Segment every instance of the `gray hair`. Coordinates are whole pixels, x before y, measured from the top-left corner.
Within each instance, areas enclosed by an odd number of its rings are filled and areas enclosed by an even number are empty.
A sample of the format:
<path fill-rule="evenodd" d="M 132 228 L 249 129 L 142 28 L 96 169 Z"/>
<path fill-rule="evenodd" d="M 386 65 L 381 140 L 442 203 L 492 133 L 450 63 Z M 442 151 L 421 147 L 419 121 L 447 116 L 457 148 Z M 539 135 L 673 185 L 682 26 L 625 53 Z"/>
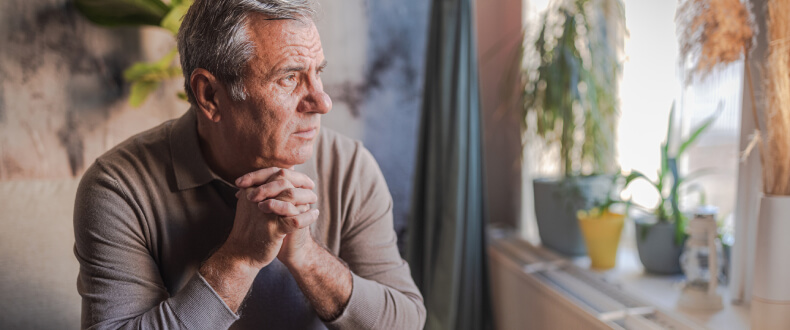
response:
<path fill-rule="evenodd" d="M 181 64 L 185 79 L 185 91 L 190 103 L 195 104 L 195 96 L 190 86 L 190 76 L 196 68 L 206 69 L 228 88 L 231 98 L 236 101 L 244 100 L 247 96 L 243 81 L 243 76 L 247 64 L 254 54 L 254 44 L 249 40 L 246 28 L 247 18 L 250 13 L 260 13 L 272 19 L 307 19 L 314 20 L 317 12 L 315 0 L 196 0 L 185 15 L 177 37 L 177 41 Z"/>

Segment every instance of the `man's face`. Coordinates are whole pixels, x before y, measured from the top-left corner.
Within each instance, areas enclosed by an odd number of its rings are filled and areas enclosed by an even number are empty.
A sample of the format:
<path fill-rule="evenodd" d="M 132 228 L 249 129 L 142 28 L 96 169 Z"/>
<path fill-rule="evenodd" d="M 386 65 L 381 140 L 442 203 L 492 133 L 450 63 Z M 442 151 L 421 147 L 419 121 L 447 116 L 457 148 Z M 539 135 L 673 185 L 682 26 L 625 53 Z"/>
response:
<path fill-rule="evenodd" d="M 287 168 L 307 161 L 312 155 L 314 142 L 320 129 L 320 115 L 330 112 L 332 104 L 329 97 L 323 90 L 320 74 L 325 62 L 318 31 L 313 23 L 295 20 L 265 20 L 265 17 L 252 15 L 249 19 L 247 29 L 249 38 L 255 45 L 254 57 L 249 61 L 244 84 L 247 97 L 244 101 L 230 102 L 230 111 L 224 111 L 222 120 L 224 140 L 232 144 L 225 147 L 234 149 L 238 153 L 238 160 L 256 168 L 275 166 Z"/>

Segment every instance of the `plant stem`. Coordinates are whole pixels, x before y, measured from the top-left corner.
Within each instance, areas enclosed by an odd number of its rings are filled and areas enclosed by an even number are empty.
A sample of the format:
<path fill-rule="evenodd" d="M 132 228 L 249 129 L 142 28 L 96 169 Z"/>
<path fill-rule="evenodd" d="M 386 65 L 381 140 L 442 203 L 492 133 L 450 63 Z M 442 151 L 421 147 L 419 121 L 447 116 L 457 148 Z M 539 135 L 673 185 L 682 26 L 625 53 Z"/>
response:
<path fill-rule="evenodd" d="M 750 68 L 751 66 L 749 60 L 749 54 L 748 50 L 744 50 L 744 55 L 745 53 L 744 62 L 746 72 L 746 76 L 748 84 L 750 95 L 751 105 L 753 117 L 755 127 L 757 131 L 760 131 L 760 127 L 758 118 L 756 102 L 753 85 L 751 72 Z"/>

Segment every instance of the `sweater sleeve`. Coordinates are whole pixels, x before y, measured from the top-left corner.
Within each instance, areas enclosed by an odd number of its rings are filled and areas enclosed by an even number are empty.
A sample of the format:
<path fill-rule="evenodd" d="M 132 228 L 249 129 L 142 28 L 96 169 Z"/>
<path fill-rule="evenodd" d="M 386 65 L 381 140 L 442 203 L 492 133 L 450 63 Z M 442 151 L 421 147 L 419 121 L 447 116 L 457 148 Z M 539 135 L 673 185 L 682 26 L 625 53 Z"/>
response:
<path fill-rule="evenodd" d="M 78 291 L 82 298 L 82 328 L 95 329 L 170 329 L 193 328 L 221 329 L 227 328 L 239 318 L 230 310 L 216 293 L 197 272 L 180 291 L 171 296 L 165 288 L 159 269 L 146 242 L 144 217 L 137 202 L 132 200 L 118 182 L 97 162 L 85 174 L 79 186 L 75 202 L 74 219 L 75 246 L 74 252 L 80 266 L 77 282 Z"/>
<path fill-rule="evenodd" d="M 345 184 L 350 195 L 348 201 L 348 218 L 343 226 L 339 257 L 347 263 L 352 273 L 353 285 L 351 297 L 342 314 L 336 319 L 325 324 L 331 329 L 422 329 L 425 322 L 426 312 L 422 297 L 412 278 L 408 264 L 401 257 L 397 248 L 397 237 L 393 228 L 392 199 L 384 178 L 372 155 L 360 145 L 355 155 L 351 173 Z"/>

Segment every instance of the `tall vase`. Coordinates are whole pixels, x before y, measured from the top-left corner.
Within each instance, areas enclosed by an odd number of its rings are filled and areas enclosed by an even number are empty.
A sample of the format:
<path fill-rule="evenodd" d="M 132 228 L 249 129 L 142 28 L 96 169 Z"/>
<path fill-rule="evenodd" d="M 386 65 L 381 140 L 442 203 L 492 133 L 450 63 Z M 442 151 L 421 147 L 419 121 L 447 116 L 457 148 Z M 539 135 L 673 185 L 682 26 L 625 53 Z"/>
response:
<path fill-rule="evenodd" d="M 763 196 L 761 202 L 757 228 L 757 237 L 754 276 L 753 293 L 751 308 L 751 324 L 753 329 L 790 329 L 790 260 L 787 255 L 790 251 L 790 200 L 790 196 Z"/>

